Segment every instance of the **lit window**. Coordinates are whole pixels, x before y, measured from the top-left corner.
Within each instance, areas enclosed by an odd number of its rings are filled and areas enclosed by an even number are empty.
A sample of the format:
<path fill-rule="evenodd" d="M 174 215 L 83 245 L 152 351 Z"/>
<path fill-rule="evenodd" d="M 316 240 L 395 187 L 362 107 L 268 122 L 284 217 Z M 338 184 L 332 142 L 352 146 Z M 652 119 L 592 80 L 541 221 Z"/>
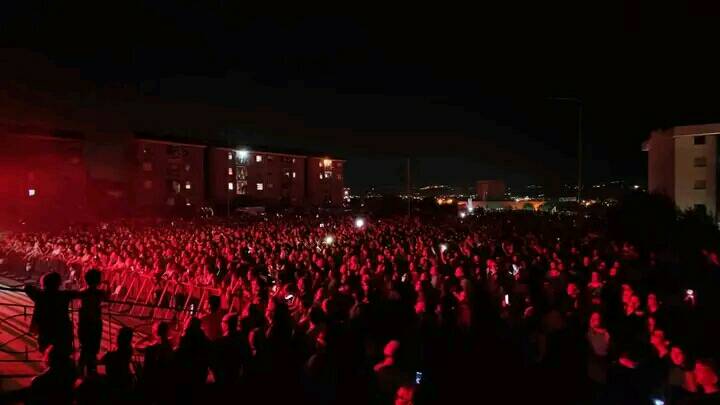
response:
<path fill-rule="evenodd" d="M 323 180 L 321 179 L 323 179 L 323 175 L 321 173 L 319 176 L 319 179 Z"/>
<path fill-rule="evenodd" d="M 256 188 L 258 191 L 262 191 L 264 188 L 264 187 L 263 183 L 258 183 L 256 184 Z"/>
<path fill-rule="evenodd" d="M 296 172 L 292 172 L 292 178 L 296 178 Z"/>
<path fill-rule="evenodd" d="M 694 185 L 694 189 L 698 190 L 702 190 L 706 189 L 706 181 L 704 180 L 695 180 Z"/>
<path fill-rule="evenodd" d="M 322 168 L 323 167 L 322 162 L 319 162 L 319 167 Z"/>
<path fill-rule="evenodd" d="M 143 170 L 146 171 L 152 171 L 152 163 L 150 162 L 144 162 L 142 165 Z"/>
<path fill-rule="evenodd" d="M 228 175 L 233 175 L 233 170 L 232 168 L 228 168 Z"/>
<path fill-rule="evenodd" d="M 327 167 L 331 167 L 332 165 L 332 161 L 329 159 L 325 159 L 323 160 L 323 164 L 327 169 Z"/>
<path fill-rule="evenodd" d="M 176 181 L 173 181 L 172 184 L 172 188 L 174 192 L 179 193 L 181 189 L 181 185 L 180 182 Z"/>
<path fill-rule="evenodd" d="M 153 184 L 152 180 L 145 180 L 143 184 L 144 189 L 151 189 Z"/>
<path fill-rule="evenodd" d="M 706 159 L 705 157 L 697 157 L 695 158 L 694 159 L 694 167 L 706 167 L 707 164 Z"/>
<path fill-rule="evenodd" d="M 287 177 L 290 177 L 290 172 L 286 172 L 283 174 Z"/>
<path fill-rule="evenodd" d="M 28 189 L 28 196 L 31 197 L 35 196 L 36 194 L 36 190 L 34 189 Z"/>
<path fill-rule="evenodd" d="M 296 159 L 294 158 L 292 158 L 292 163 L 295 163 Z"/>
<path fill-rule="evenodd" d="M 694 145 L 705 145 L 706 141 L 706 139 L 704 135 L 700 136 L 695 136 L 693 137 L 693 141 Z"/>
<path fill-rule="evenodd" d="M 191 188 L 191 183 L 190 181 L 186 181 L 185 184 L 185 188 L 186 190 L 190 190 Z"/>
<path fill-rule="evenodd" d="M 231 182 L 229 182 L 228 185 L 228 190 L 233 190 L 234 188 L 234 184 Z"/>
<path fill-rule="evenodd" d="M 256 155 L 256 162 L 262 162 L 262 159 L 263 161 L 262 155 Z"/>
<path fill-rule="evenodd" d="M 190 164 L 186 164 L 185 167 L 185 171 L 188 171 L 189 173 L 190 169 Z"/>
<path fill-rule="evenodd" d="M 228 160 L 232 160 L 233 159 L 233 155 L 232 152 L 229 152 L 228 155 Z"/>

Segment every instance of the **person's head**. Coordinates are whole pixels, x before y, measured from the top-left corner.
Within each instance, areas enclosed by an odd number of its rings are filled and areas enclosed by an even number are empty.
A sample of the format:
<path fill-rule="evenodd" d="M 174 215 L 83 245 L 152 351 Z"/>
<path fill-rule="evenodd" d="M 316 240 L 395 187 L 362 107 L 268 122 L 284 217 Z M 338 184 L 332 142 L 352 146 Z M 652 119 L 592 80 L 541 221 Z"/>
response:
<path fill-rule="evenodd" d="M 85 273 L 84 278 L 85 282 L 88 287 L 96 287 L 100 284 L 101 280 L 102 274 L 99 269 L 90 269 Z"/>
<path fill-rule="evenodd" d="M 168 339 L 169 328 L 169 324 L 167 322 L 163 321 L 157 321 L 153 326 L 153 333 L 155 337 L 159 340 L 164 341 Z"/>
<path fill-rule="evenodd" d="M 421 299 L 419 299 L 416 301 L 415 308 L 414 306 L 416 314 L 424 314 L 426 311 L 426 304 L 425 300 Z"/>
<path fill-rule="evenodd" d="M 238 320 L 239 318 L 237 313 L 227 313 L 223 318 L 222 323 L 223 335 L 229 335 L 233 333 L 237 332 L 238 324 Z"/>
<path fill-rule="evenodd" d="M 694 373 L 695 375 L 696 381 L 706 389 L 711 387 L 715 387 L 718 382 L 717 367 L 715 362 L 711 359 L 697 359 L 695 365 Z"/>
<path fill-rule="evenodd" d="M 208 302 L 209 309 L 212 313 L 216 312 L 220 309 L 221 301 L 219 296 L 215 295 L 211 295 L 210 297 L 209 295 Z"/>
<path fill-rule="evenodd" d="M 464 270 L 462 267 L 458 266 L 455 270 L 454 274 L 456 278 L 460 279 L 464 278 Z"/>
<path fill-rule="evenodd" d="M 122 327 L 118 333 L 117 340 L 117 344 L 118 348 L 132 348 L 133 329 L 125 326 L 126 327 Z"/>
<path fill-rule="evenodd" d="M 44 291 L 53 292 L 59 290 L 62 280 L 60 274 L 56 272 L 50 272 L 45 274 L 41 278 L 41 286 Z"/>
<path fill-rule="evenodd" d="M 579 293 L 579 289 L 578 289 L 576 284 L 572 282 L 570 283 L 568 283 L 566 290 L 568 296 L 573 298 L 577 296 Z"/>
<path fill-rule="evenodd" d="M 654 293 L 649 293 L 647 297 L 647 307 L 650 308 L 657 308 L 659 305 L 658 298 L 657 300 L 657 295 Z"/>
<path fill-rule="evenodd" d="M 402 386 L 397 390 L 395 398 L 395 405 L 413 405 L 414 403 L 415 390 L 415 386 L 406 385 Z"/>
<path fill-rule="evenodd" d="M 600 276 L 598 272 L 596 271 L 595 271 L 591 273 L 591 279 L 592 283 L 599 283 L 600 281 Z"/>
<path fill-rule="evenodd" d="M 59 350 L 53 345 L 49 345 L 45 350 L 43 354 L 43 360 L 48 368 L 55 368 L 63 365 L 70 358 L 66 354 Z"/>
<path fill-rule="evenodd" d="M 388 342 L 384 348 L 383 353 L 386 358 L 391 359 L 396 359 L 398 352 L 400 348 L 400 342 L 396 340 L 392 340 Z"/>
<path fill-rule="evenodd" d="M 671 349 L 670 354 L 670 358 L 673 364 L 677 366 L 683 366 L 685 362 L 685 355 L 681 348 L 678 346 L 673 346 Z"/>
<path fill-rule="evenodd" d="M 657 348 L 665 348 L 669 345 L 669 341 L 666 340 L 664 330 L 655 328 L 652 332 L 650 339 L 651 344 Z"/>
<path fill-rule="evenodd" d="M 598 312 L 593 312 L 590 317 L 589 323 L 590 327 L 594 329 L 601 328 L 602 326 L 602 317 L 600 313 Z"/>

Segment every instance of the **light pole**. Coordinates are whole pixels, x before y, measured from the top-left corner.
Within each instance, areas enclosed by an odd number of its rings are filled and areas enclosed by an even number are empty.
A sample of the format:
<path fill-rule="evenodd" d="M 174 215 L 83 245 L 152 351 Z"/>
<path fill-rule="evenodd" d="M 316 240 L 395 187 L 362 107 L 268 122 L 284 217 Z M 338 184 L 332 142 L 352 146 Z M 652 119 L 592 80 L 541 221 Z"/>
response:
<path fill-rule="evenodd" d="M 552 97 L 551 100 L 563 102 L 570 102 L 576 105 L 578 116 L 578 126 L 577 130 L 578 134 L 577 155 L 577 192 L 576 196 L 578 204 L 581 200 L 582 192 L 582 159 L 583 155 L 582 132 L 582 119 L 583 107 L 582 100 L 574 97 Z"/>

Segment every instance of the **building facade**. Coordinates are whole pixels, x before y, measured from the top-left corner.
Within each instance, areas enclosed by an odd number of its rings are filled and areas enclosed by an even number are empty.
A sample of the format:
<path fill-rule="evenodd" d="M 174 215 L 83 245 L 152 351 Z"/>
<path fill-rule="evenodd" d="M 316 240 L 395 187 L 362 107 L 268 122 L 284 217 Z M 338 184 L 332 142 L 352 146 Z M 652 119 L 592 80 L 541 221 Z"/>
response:
<path fill-rule="evenodd" d="M 345 161 L 336 159 L 315 157 L 308 157 L 306 160 L 306 192 L 308 203 L 313 206 L 341 206 L 344 201 L 344 165 Z"/>
<path fill-rule="evenodd" d="M 163 207 L 190 206 L 197 206 L 205 202 L 205 146 L 201 145 L 145 139 L 135 139 L 131 148 L 132 154 L 131 162 L 130 195 L 131 204 L 138 210 L 151 210 Z"/>
<path fill-rule="evenodd" d="M 248 203 L 300 206 L 305 202 L 305 156 L 270 152 L 251 151 L 244 149 L 216 148 L 210 148 L 208 157 L 210 176 L 209 183 L 210 199 L 214 205 L 230 204 L 238 200 Z"/>
<path fill-rule="evenodd" d="M 643 145 L 643 150 L 648 153 L 648 191 L 665 195 L 672 199 L 680 209 L 699 209 L 716 218 L 718 210 L 718 163 L 719 145 L 717 139 L 720 134 L 720 124 L 709 124 L 707 125 L 677 126 L 669 129 L 653 131 L 648 139 Z"/>
<path fill-rule="evenodd" d="M 82 137 L 45 135 L 7 132 L 1 131 L 0 139 L 0 221 L 9 225 L 17 225 L 17 223 L 58 224 L 82 219 L 86 212 L 87 201 L 86 197 L 87 181 L 83 150 L 83 141 Z"/>

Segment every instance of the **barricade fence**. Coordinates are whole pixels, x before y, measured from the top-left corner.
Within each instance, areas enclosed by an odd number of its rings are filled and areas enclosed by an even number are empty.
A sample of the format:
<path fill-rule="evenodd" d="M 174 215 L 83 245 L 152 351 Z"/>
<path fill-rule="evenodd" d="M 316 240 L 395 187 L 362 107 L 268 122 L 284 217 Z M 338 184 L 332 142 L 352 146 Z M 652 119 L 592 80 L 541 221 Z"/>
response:
<path fill-rule="evenodd" d="M 177 335 L 189 317 L 199 315 L 208 305 L 209 296 L 220 296 L 223 309 L 238 311 L 242 309 L 242 300 L 228 291 L 220 288 L 196 285 L 192 283 L 175 281 L 140 273 L 127 269 L 100 269 L 103 273 L 103 287 L 109 294 L 109 299 L 102 305 L 103 328 L 102 347 L 106 351 L 113 347 L 117 332 L 122 325 L 132 327 L 136 332 L 145 330 L 136 334 L 136 340 L 143 340 L 149 337 L 152 324 L 159 321 L 168 322 Z M 28 258 L 15 254 L 5 255 L 0 266 L 0 274 L 18 282 L 16 286 L 0 287 L 0 291 L 23 292 L 22 281 L 34 281 L 47 272 L 56 271 L 63 277 L 65 289 L 78 289 L 82 287 L 82 274 L 85 269 L 77 266 L 71 266 L 61 260 L 37 258 Z M 0 324 L 5 325 L 12 330 L 10 338 L 4 342 L 0 341 L 0 353 L 10 355 L 11 359 L 0 359 L 0 363 L 13 362 L 40 362 L 39 354 L 33 358 L 32 354 L 36 352 L 35 337 L 28 331 L 34 309 L 33 305 L 15 303 L 2 298 L 0 293 L 0 305 L 11 309 L 12 314 L 0 319 Z M 75 353 L 79 355 L 79 346 L 77 329 L 79 302 L 73 301 L 70 312 L 73 321 Z M 29 378 L 35 375 L 0 374 L 0 378 Z"/>

